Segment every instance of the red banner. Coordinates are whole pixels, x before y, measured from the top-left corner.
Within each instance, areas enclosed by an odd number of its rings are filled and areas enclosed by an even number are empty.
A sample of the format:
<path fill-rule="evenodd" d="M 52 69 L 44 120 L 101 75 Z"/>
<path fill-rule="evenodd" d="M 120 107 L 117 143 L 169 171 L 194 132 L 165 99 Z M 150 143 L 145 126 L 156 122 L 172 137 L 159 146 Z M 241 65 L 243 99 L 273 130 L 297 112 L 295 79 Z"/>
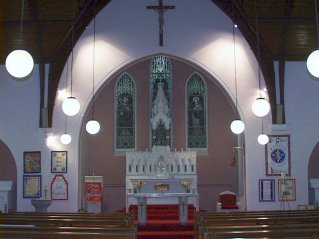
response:
<path fill-rule="evenodd" d="M 101 196 L 102 191 L 101 184 L 100 182 L 85 182 L 85 202 L 101 202 L 102 194 Z"/>

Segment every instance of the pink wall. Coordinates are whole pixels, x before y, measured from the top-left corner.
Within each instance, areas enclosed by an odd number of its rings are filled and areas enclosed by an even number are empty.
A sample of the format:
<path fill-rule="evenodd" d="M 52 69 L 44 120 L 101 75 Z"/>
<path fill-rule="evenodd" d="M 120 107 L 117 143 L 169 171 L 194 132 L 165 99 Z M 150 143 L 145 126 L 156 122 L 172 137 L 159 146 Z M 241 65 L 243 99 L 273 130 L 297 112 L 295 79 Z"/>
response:
<path fill-rule="evenodd" d="M 231 161 L 233 156 L 232 147 L 236 145 L 236 138 L 231 132 L 229 127 L 231 122 L 235 117 L 234 112 L 225 93 L 214 79 L 201 69 L 196 68 L 190 64 L 176 59 L 171 59 L 172 67 L 172 77 L 173 85 L 172 100 L 173 148 L 179 150 L 186 148 L 185 95 L 185 83 L 192 73 L 197 72 L 205 79 L 207 89 L 208 121 L 208 155 L 197 155 L 198 190 L 200 199 L 200 207 L 209 210 L 215 210 L 219 192 L 226 190 L 234 190 L 238 180 L 235 179 L 235 167 L 230 166 Z M 146 59 L 130 66 L 122 70 L 111 79 L 107 83 L 95 98 L 95 109 L 94 113 L 95 117 L 101 124 L 101 131 L 96 135 L 85 135 L 87 132 L 82 132 L 82 141 L 87 143 L 87 163 L 82 165 L 89 165 L 84 170 L 85 174 L 91 174 L 93 168 L 97 175 L 102 175 L 104 178 L 104 199 L 103 210 L 108 211 L 112 211 L 120 209 L 125 206 L 125 156 L 115 156 L 113 148 L 114 126 L 113 122 L 114 116 L 114 86 L 116 81 L 121 74 L 125 72 L 129 74 L 135 79 L 137 91 L 137 118 L 136 122 L 137 146 L 138 150 L 150 149 L 149 130 L 149 79 L 150 59 Z M 89 113 L 87 119 L 91 117 Z M 84 120 L 84 124 L 88 121 Z"/>

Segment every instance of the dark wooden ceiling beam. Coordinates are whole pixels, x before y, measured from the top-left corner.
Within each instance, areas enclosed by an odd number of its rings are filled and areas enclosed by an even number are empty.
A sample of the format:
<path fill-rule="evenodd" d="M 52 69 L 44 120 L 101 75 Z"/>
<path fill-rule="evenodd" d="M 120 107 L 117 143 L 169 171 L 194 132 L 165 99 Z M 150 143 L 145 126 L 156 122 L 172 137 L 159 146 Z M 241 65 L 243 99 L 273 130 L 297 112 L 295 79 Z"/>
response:
<path fill-rule="evenodd" d="M 258 63 L 263 74 L 268 93 L 272 114 L 272 122 L 274 123 L 276 120 L 276 110 L 277 112 L 276 98 L 275 79 L 273 58 L 271 52 L 265 45 L 259 36 L 259 51 L 260 55 Z M 243 35 L 256 56 L 256 59 L 258 59 L 257 54 L 257 34 L 255 26 L 255 22 L 247 22 L 247 15 L 242 7 L 242 1 L 233 0 L 234 6 L 234 17 L 233 21 L 238 25 Z M 226 0 L 210 0 L 215 4 L 226 14 L 231 18 L 233 17 L 230 15 L 231 11 L 232 0 L 224 1 Z"/>
<path fill-rule="evenodd" d="M 291 19 L 291 15 L 294 5 L 294 0 L 287 0 L 285 6 L 286 6 L 285 11 L 285 22 L 284 22 L 281 34 L 280 51 L 279 74 L 279 104 L 282 106 L 280 114 L 279 111 L 280 117 L 280 121 L 278 118 L 276 121 L 277 123 L 281 123 L 281 124 L 285 123 L 285 108 L 284 95 L 285 75 L 285 66 L 286 58 L 288 34 L 287 34 L 289 30 Z"/>
<path fill-rule="evenodd" d="M 42 113 L 45 108 L 46 110 L 45 99 L 45 91 L 46 93 L 45 84 L 45 63 L 43 59 L 43 53 L 44 55 L 43 46 L 43 39 L 41 26 L 41 22 L 39 18 L 39 13 L 38 4 L 36 0 L 28 0 L 28 4 L 29 8 L 35 28 L 36 28 L 36 38 L 35 36 L 36 41 L 38 54 L 37 53 L 37 58 L 39 66 L 39 70 L 40 88 L 39 86 L 40 94 L 39 116 L 39 127 L 47 127 L 47 116 Z"/>
<path fill-rule="evenodd" d="M 80 8 L 79 8 L 74 22 L 74 26 L 71 27 L 68 33 L 65 37 L 62 43 L 55 53 L 50 62 L 49 79 L 48 102 L 48 123 L 49 127 L 52 127 L 52 119 L 55 99 L 56 97 L 59 81 L 61 77 L 62 72 L 68 58 L 71 53 L 73 45 L 77 42 L 81 35 L 95 15 L 108 4 L 112 0 L 100 0 L 96 1 L 96 7 L 94 4 L 95 0 L 87 0 L 85 1 L 78 1 L 82 3 L 81 4 Z M 72 36 L 73 35 L 72 31 L 74 27 L 74 40 Z"/>

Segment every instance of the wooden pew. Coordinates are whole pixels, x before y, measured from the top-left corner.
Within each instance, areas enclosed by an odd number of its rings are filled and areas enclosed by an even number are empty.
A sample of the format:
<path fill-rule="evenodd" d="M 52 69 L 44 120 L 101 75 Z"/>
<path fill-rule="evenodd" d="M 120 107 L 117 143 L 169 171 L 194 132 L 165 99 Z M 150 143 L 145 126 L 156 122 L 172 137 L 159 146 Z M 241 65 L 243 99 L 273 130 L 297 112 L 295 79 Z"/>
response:
<path fill-rule="evenodd" d="M 130 213 L 59 213 L 46 213 L 31 212 L 22 213 L 17 213 L 0 214 L 0 238 L 30 238 L 34 239 L 43 238 L 64 238 L 81 238 L 94 238 L 123 238 L 136 239 L 136 226 L 134 223 L 134 215 Z"/>
<path fill-rule="evenodd" d="M 265 211 L 243 212 L 218 213 L 214 212 L 200 212 L 196 213 L 195 218 L 195 223 L 194 228 L 195 234 L 195 238 L 203 238 L 203 231 L 205 227 L 216 227 L 221 225 L 226 226 L 245 225 L 245 226 L 262 224 L 265 225 L 279 224 L 283 225 L 288 224 L 296 224 L 300 223 L 305 224 L 319 223 L 319 211 L 315 210 L 307 210 L 303 211 L 299 210 L 292 211 Z"/>
<path fill-rule="evenodd" d="M 134 224 L 134 215 L 130 213 L 95 213 L 97 214 L 89 213 L 32 213 L 11 213 L 7 214 L 0 214 L 0 224 L 10 224 L 21 225 L 23 224 L 28 225 L 47 226 L 51 225 L 60 226 L 77 226 L 88 225 L 111 226 L 132 227 Z"/>

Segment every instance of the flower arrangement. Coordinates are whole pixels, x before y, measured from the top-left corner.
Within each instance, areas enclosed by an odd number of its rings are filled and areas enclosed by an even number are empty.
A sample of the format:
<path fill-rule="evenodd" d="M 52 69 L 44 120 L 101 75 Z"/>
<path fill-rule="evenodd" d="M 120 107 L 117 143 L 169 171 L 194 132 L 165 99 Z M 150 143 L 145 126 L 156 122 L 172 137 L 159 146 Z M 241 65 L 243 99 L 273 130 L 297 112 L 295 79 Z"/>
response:
<path fill-rule="evenodd" d="M 184 189 L 187 194 L 188 192 L 189 194 L 190 190 L 191 181 L 186 181 L 184 180 L 180 182 L 180 183 Z"/>
<path fill-rule="evenodd" d="M 141 188 L 145 185 L 145 182 L 141 180 L 137 180 L 139 181 L 134 181 L 132 182 L 133 186 L 133 189 L 134 193 L 140 192 Z"/>

